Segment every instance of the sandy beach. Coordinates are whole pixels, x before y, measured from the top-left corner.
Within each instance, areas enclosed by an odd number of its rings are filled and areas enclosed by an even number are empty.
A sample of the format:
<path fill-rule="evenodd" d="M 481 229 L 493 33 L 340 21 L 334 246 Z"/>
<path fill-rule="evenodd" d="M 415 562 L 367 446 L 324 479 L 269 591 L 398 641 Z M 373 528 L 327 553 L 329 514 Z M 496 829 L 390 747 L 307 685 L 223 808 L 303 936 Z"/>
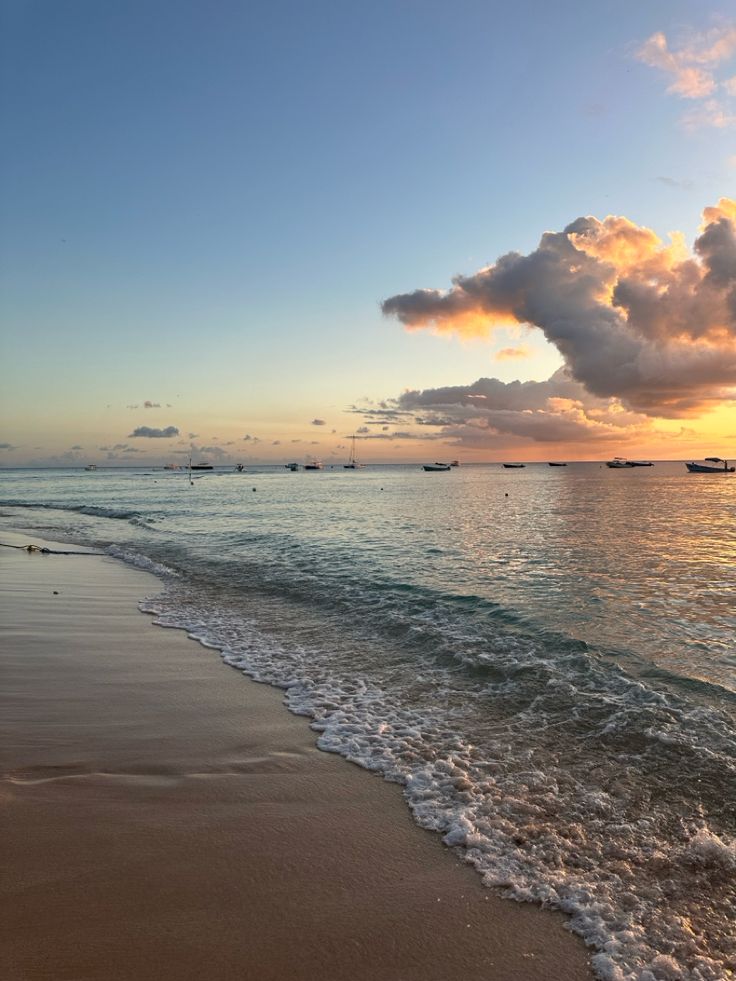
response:
<path fill-rule="evenodd" d="M 267 981 L 536 981 L 591 979 L 586 948 L 564 928 L 563 916 L 507 901 L 482 886 L 479 876 L 434 836 L 413 824 L 399 788 L 335 756 L 318 751 L 307 720 L 287 713 L 279 691 L 250 681 L 180 631 L 160 629 L 136 609 L 138 600 L 159 591 L 158 580 L 106 557 L 31 554 L 2 547 L 0 553 L 2 639 L 0 727 L 3 863 L 0 974 L 9 981 L 193 979 Z M 2 533 L 3 542 L 49 544 L 27 535 Z"/>

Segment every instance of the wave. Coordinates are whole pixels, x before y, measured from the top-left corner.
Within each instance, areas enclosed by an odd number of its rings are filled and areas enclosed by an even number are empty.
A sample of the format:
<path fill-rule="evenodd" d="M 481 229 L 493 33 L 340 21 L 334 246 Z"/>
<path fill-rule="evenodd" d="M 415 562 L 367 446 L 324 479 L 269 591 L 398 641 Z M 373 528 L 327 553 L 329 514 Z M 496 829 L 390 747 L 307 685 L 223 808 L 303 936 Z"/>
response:
<path fill-rule="evenodd" d="M 96 517 L 108 518 L 114 520 L 122 520 L 143 526 L 148 526 L 155 518 L 134 510 L 106 507 L 94 505 L 71 504 L 60 502 L 30 502 L 15 500 L 0 500 L 0 507 L 19 508 L 34 510 L 52 510 L 75 513 Z"/>
<path fill-rule="evenodd" d="M 615 981 L 649 981 L 666 978 L 712 981 L 726 977 L 732 955 L 729 910 L 736 901 L 731 864 L 735 848 L 728 802 L 736 791 L 736 738 L 726 719 L 708 708 L 653 690 L 574 640 L 525 631 L 500 609 L 486 609 L 479 623 L 457 613 L 482 608 L 476 599 L 446 602 L 436 594 L 382 585 L 355 623 L 336 617 L 332 582 L 325 583 L 322 609 L 305 601 L 315 590 L 291 583 L 283 596 L 275 597 L 275 583 L 252 585 L 259 601 L 249 604 L 244 591 L 224 602 L 221 587 L 206 588 L 203 574 L 194 588 L 188 578 L 170 582 L 162 595 L 141 605 L 160 625 L 183 628 L 202 644 L 219 649 L 225 661 L 260 681 L 283 687 L 288 708 L 311 718 L 320 746 L 402 784 L 415 821 L 439 834 L 477 868 L 485 881 L 512 898 L 555 906 L 570 915 L 572 927 L 599 950 L 593 961 L 598 976 Z"/>

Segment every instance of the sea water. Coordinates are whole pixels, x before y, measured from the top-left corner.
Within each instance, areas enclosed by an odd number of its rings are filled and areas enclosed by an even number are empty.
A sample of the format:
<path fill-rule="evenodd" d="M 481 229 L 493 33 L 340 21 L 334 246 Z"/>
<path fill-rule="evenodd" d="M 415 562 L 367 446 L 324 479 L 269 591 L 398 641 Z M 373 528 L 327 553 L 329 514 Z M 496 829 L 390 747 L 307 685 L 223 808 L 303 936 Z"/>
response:
<path fill-rule="evenodd" d="M 0 526 L 22 528 L 52 539 L 92 545 L 162 576 L 162 592 L 140 604 L 164 626 L 180 627 L 255 679 L 283 687 L 288 708 L 311 718 L 321 746 L 401 784 L 416 822 L 441 834 L 483 878 L 510 898 L 537 902 L 568 912 L 570 925 L 594 948 L 593 969 L 604 979 L 720 979 L 736 977 L 736 475 L 689 475 L 682 464 L 664 463 L 647 469 L 609 470 L 599 464 L 531 465 L 520 471 L 485 464 L 429 474 L 412 465 L 293 473 L 279 467 L 205 473 L 190 483 L 187 473 L 157 470 L 5 471 L 0 476 Z"/>

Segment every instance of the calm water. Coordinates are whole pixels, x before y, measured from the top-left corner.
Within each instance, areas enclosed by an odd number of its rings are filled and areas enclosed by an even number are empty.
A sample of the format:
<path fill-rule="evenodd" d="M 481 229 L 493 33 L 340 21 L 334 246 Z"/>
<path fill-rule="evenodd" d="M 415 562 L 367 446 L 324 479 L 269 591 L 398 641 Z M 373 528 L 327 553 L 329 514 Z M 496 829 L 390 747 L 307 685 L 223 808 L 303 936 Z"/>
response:
<path fill-rule="evenodd" d="M 719 979 L 736 977 L 736 825 L 736 477 L 688 475 L 681 463 L 627 471 L 574 463 L 566 468 L 474 466 L 434 475 L 409 466 L 293 473 L 277 469 L 205 474 L 190 487 L 186 474 L 157 471 L 15 471 L 0 475 L 0 522 L 58 539 L 103 546 L 121 558 L 149 568 L 155 563 L 164 581 L 163 593 L 143 603 L 165 625 L 183 627 L 247 674 L 284 687 L 289 708 L 311 716 L 321 745 L 405 785 L 406 799 L 420 825 L 438 830 L 491 883 L 513 898 L 541 901 L 570 912 L 572 927 L 599 951 L 593 962 L 600 977 L 614 979 Z"/>

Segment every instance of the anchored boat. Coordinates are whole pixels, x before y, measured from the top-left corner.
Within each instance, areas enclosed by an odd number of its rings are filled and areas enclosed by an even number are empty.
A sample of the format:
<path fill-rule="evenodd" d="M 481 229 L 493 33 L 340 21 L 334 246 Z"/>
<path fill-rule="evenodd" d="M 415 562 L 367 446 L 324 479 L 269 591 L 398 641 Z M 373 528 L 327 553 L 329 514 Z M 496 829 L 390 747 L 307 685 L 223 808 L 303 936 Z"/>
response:
<path fill-rule="evenodd" d="M 728 466 L 728 461 L 717 457 L 705 458 L 707 464 L 700 464 L 693 462 L 686 463 L 687 470 L 692 473 L 732 473 L 736 471 L 736 466 Z M 716 466 L 707 466 L 708 462 L 722 465 Z"/>

